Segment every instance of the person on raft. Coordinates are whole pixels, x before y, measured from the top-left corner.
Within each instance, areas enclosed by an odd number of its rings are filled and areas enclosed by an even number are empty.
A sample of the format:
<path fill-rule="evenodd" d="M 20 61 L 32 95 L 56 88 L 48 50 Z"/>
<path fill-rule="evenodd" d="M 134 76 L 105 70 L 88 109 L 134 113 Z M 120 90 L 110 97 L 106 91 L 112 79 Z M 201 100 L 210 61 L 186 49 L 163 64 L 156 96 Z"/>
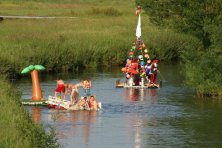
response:
<path fill-rule="evenodd" d="M 78 85 L 70 84 L 69 83 L 68 87 L 70 94 L 70 105 L 76 104 L 78 101 L 78 95 L 79 97 L 78 89 Z"/>
<path fill-rule="evenodd" d="M 102 103 L 98 102 L 97 103 L 96 96 L 92 95 L 90 96 L 81 97 L 81 98 L 78 102 L 77 104 L 78 108 L 78 109 L 82 110 L 86 109 L 87 110 L 96 110 L 101 109 L 101 104 Z"/>
<path fill-rule="evenodd" d="M 56 86 L 54 97 L 57 97 L 57 94 L 61 94 L 59 95 L 63 94 L 63 99 L 66 100 L 66 85 L 63 80 L 59 79 L 61 80 L 57 80 L 57 88 Z"/>
<path fill-rule="evenodd" d="M 87 79 L 87 80 L 82 81 L 82 86 L 84 90 L 85 94 L 85 96 L 90 96 L 90 89 L 92 86 L 91 81 Z"/>
<path fill-rule="evenodd" d="M 158 61 L 156 58 L 155 60 L 153 60 L 151 67 L 151 72 L 150 83 L 154 85 L 158 85 L 156 81 L 157 81 L 157 73 L 161 73 L 160 72 L 158 69 L 158 63 L 157 65 Z"/>
<path fill-rule="evenodd" d="M 78 109 L 82 110 L 86 108 L 88 106 L 85 106 L 89 103 L 87 103 L 88 101 L 86 95 L 85 97 L 81 97 L 79 101 L 77 103 Z"/>
<path fill-rule="evenodd" d="M 95 96 L 91 95 L 93 96 L 90 96 L 88 104 L 90 110 L 98 110 L 98 104 Z"/>
<path fill-rule="evenodd" d="M 151 66 L 152 68 L 151 60 L 148 60 L 146 66 L 145 64 L 146 75 L 146 79 L 148 83 L 149 84 L 150 84 L 151 72 Z"/>

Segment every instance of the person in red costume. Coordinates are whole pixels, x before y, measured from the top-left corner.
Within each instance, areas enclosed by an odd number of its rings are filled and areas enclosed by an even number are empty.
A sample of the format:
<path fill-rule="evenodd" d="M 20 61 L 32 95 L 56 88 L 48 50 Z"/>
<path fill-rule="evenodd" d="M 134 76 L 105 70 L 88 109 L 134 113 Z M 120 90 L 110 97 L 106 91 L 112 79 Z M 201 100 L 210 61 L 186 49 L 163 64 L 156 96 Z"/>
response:
<path fill-rule="evenodd" d="M 158 60 L 156 59 L 154 60 L 153 60 L 151 68 L 151 79 L 150 80 L 152 84 L 156 84 L 157 77 L 157 73 L 161 73 L 160 72 L 158 69 Z"/>
<path fill-rule="evenodd" d="M 136 59 L 132 59 L 131 64 L 128 71 L 129 72 L 131 77 L 135 76 L 134 75 L 139 73 L 138 70 L 139 65 L 137 60 Z"/>

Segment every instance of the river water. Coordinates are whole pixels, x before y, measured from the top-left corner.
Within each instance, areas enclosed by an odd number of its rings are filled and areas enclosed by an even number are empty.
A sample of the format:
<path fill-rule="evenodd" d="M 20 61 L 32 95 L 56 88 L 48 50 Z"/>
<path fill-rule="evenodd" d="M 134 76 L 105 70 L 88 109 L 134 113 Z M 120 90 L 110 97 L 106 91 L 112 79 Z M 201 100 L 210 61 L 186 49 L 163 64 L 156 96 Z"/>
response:
<path fill-rule="evenodd" d="M 46 129 L 52 125 L 56 130 L 57 137 L 62 146 L 66 148 L 71 148 L 75 147 L 82 148 L 135 148 L 166 147 L 222 147 L 222 102 L 218 100 L 206 100 L 195 98 L 193 89 L 185 88 L 182 84 L 183 78 L 180 72 L 180 65 L 160 65 L 161 75 L 159 77 L 163 82 L 163 87 L 159 89 L 133 89 L 115 88 L 115 82 L 118 78 L 124 81 L 124 76 L 119 70 L 114 68 L 109 70 L 87 71 L 77 74 L 72 73 L 51 75 L 40 75 L 41 83 L 41 87 L 45 98 L 53 94 L 56 86 L 56 79 L 61 78 L 68 83 L 77 83 L 86 78 L 90 78 L 93 84 L 92 93 L 97 95 L 97 100 L 102 101 L 102 110 L 97 112 L 93 111 L 70 111 L 49 109 L 45 107 L 34 107 L 26 106 L 33 120 L 38 123 L 43 123 Z M 31 98 L 31 82 L 30 77 L 26 77 L 15 83 L 21 91 L 23 98 L 27 99 Z M 80 88 L 80 94 L 84 93 Z"/>

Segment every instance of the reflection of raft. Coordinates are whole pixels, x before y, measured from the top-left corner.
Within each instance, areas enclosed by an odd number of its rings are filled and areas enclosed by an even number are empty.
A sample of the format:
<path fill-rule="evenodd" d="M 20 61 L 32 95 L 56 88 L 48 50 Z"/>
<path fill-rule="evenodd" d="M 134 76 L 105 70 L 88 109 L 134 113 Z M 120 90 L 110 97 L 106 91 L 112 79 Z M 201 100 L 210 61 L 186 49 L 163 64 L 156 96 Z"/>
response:
<path fill-rule="evenodd" d="M 73 110 L 91 110 L 88 108 L 79 107 L 77 104 L 70 106 L 70 101 L 64 100 L 57 97 L 55 97 L 49 96 L 47 101 L 46 102 L 48 106 L 48 108 L 58 109 Z M 99 108 L 101 108 L 101 104 L 102 106 L 101 102 L 97 103 L 99 104 Z"/>
<path fill-rule="evenodd" d="M 161 83 L 159 84 L 145 84 L 144 86 L 138 85 L 129 86 L 127 83 L 123 83 L 119 81 L 121 80 L 116 80 L 116 85 L 115 83 L 116 88 L 132 88 L 141 89 L 156 88 L 160 88 L 161 87 Z"/>

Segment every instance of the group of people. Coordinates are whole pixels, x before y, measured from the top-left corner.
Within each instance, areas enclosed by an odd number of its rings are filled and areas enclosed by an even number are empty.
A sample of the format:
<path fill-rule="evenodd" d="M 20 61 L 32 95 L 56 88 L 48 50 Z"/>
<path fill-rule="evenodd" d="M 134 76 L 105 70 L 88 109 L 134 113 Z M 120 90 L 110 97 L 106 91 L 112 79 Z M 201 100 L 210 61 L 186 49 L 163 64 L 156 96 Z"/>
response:
<path fill-rule="evenodd" d="M 160 72 L 158 69 L 158 59 L 157 61 L 156 59 L 152 61 L 150 60 L 151 59 L 147 60 L 146 64 L 141 62 L 139 61 L 141 60 L 137 60 L 133 58 L 131 59 L 127 59 L 127 62 L 124 68 L 122 68 L 122 73 L 123 71 L 126 75 L 126 82 L 129 82 L 131 77 L 132 80 L 133 78 L 133 85 L 137 85 L 136 86 L 141 84 L 141 80 L 143 77 L 147 81 L 146 85 L 150 85 L 157 84 L 157 73 L 161 73 Z"/>
<path fill-rule="evenodd" d="M 87 79 L 88 80 L 83 80 L 82 82 L 78 83 L 75 85 L 70 83 L 66 84 L 63 80 L 57 80 L 57 88 L 56 86 L 54 97 L 57 97 L 58 95 L 59 94 L 61 98 L 62 99 L 66 100 L 66 95 L 69 94 L 70 94 L 70 107 L 74 105 L 78 106 L 81 109 L 86 108 L 92 110 L 97 110 L 98 106 L 97 100 L 95 95 L 91 95 L 90 90 L 90 89 L 92 86 L 92 85 L 91 81 Z M 79 87 L 82 87 L 84 91 L 84 97 L 81 97 L 79 100 L 79 90 L 78 92 Z"/>

